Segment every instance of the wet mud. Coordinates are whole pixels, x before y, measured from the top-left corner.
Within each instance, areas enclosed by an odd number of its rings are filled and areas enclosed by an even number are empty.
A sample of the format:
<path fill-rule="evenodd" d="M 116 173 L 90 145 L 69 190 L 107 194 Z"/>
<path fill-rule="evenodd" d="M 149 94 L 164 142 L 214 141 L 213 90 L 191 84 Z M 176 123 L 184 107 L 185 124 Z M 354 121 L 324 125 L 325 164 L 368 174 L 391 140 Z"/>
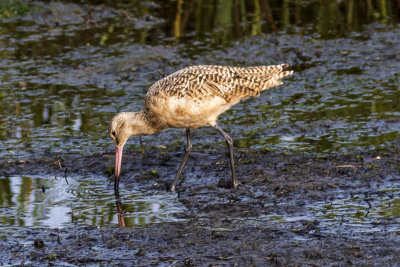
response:
<path fill-rule="evenodd" d="M 394 146 L 386 151 L 371 151 L 360 154 L 331 155 L 326 157 L 243 149 L 237 150 L 236 156 L 238 176 L 243 185 L 235 189 L 231 188 L 228 158 L 222 147 L 208 150 L 196 149 L 190 158 L 176 193 L 167 192 L 184 151 L 158 148 L 148 149 L 144 157 L 139 151 L 125 151 L 120 198 L 116 198 L 115 213 L 119 214 L 119 223 L 112 227 L 96 227 L 77 224 L 66 228 L 17 227 L 0 237 L 0 256 L 2 264 L 33 266 L 43 265 L 88 266 L 320 266 L 335 264 L 342 266 L 356 265 L 393 266 L 397 265 L 400 252 L 399 205 L 398 201 L 400 174 L 399 146 Z M 62 177 L 72 182 L 74 176 L 93 176 L 103 180 L 112 189 L 113 177 L 109 174 L 114 158 L 111 153 L 88 156 L 80 156 L 72 154 L 54 155 L 46 158 L 0 162 L 1 176 L 44 174 Z M 187 210 L 176 215 L 179 221 L 149 224 L 145 226 L 123 227 L 125 214 L 124 201 L 129 195 L 130 188 L 139 188 L 149 195 L 172 194 Z M 357 209 L 341 210 L 337 204 L 352 201 Z"/>

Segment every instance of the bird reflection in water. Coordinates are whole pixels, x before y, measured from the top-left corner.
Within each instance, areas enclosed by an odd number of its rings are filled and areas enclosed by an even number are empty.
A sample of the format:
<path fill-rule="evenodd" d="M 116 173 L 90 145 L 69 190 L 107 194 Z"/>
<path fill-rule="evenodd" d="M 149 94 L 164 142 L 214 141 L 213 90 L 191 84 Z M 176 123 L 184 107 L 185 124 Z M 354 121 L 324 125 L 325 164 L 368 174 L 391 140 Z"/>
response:
<path fill-rule="evenodd" d="M 118 226 L 121 228 L 125 227 L 125 222 L 124 218 L 125 212 L 124 207 L 123 209 L 121 198 L 119 194 L 119 190 L 117 189 L 114 190 L 114 191 L 116 202 L 116 210 L 118 218 Z"/>

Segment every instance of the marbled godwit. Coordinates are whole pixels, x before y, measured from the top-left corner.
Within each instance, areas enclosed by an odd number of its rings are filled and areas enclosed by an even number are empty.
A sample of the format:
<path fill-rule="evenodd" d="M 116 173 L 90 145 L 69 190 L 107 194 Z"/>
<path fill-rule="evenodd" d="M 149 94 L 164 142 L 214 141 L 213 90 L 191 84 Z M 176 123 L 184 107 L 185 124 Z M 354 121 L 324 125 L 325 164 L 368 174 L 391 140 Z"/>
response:
<path fill-rule="evenodd" d="M 285 70 L 289 65 L 283 64 L 279 65 L 250 67 L 237 67 L 202 65 L 198 66 L 191 66 L 178 71 L 162 79 L 151 86 L 146 95 L 142 111 L 138 112 L 122 112 L 118 114 L 110 121 L 109 134 L 114 141 L 116 146 L 115 181 L 114 188 L 118 189 L 120 175 L 123 147 L 130 136 L 151 135 L 167 128 L 186 128 L 187 145 L 184 156 L 170 190 L 175 191 L 178 180 L 192 150 L 191 135 L 192 129 L 207 125 L 214 126 L 224 137 L 229 149 L 232 180 L 233 186 L 236 187 L 240 184 L 236 177 L 234 164 L 233 139 L 219 127 L 216 122 L 218 116 L 240 101 L 249 97 L 259 96 L 261 91 L 282 84 L 281 79 L 293 73 Z"/>

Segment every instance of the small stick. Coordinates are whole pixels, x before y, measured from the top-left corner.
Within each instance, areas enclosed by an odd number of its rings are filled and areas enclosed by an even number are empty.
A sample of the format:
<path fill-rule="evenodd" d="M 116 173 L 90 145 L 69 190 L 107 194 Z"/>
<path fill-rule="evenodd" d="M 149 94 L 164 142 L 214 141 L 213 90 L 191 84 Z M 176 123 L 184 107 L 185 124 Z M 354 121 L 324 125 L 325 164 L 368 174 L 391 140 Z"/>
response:
<path fill-rule="evenodd" d="M 371 202 L 370 204 L 369 199 L 364 199 L 364 201 L 366 201 L 368 203 L 369 207 L 370 210 L 372 207 Z"/>
<path fill-rule="evenodd" d="M 56 229 L 57 235 L 57 240 L 58 244 L 61 244 L 61 239 L 59 233 L 59 229 Z"/>
<path fill-rule="evenodd" d="M 139 136 L 140 144 L 142 151 L 142 157 L 146 156 L 145 155 L 144 146 L 143 145 L 141 136 Z"/>
<path fill-rule="evenodd" d="M 67 174 L 68 168 L 66 168 L 64 172 L 64 177 L 66 181 L 66 182 L 68 186 Z"/>
<path fill-rule="evenodd" d="M 57 161 L 60 169 L 62 170 L 62 167 L 60 159 L 57 160 L 59 161 Z"/>
<path fill-rule="evenodd" d="M 359 167 L 354 165 L 349 164 L 345 164 L 343 165 L 338 165 L 334 167 L 337 168 L 352 168 L 353 170 Z"/>

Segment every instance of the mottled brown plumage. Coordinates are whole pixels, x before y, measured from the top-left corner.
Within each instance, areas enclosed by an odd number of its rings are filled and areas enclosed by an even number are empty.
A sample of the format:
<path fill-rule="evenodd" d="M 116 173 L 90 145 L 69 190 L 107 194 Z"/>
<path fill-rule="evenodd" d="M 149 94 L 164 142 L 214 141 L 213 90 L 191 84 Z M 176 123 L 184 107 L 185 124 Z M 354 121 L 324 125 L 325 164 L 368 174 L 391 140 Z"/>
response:
<path fill-rule="evenodd" d="M 258 96 L 260 91 L 282 84 L 281 79 L 286 76 L 290 75 L 292 71 L 283 71 L 288 65 L 263 66 L 243 68 L 239 67 L 219 66 L 202 65 L 188 67 L 178 71 L 162 79 L 154 84 L 148 91 L 145 104 L 147 104 L 153 100 L 153 97 L 161 93 L 169 97 L 175 97 L 180 98 L 187 97 L 192 101 L 198 102 L 208 98 L 218 97 L 222 97 L 228 102 L 236 102 L 241 100 L 250 96 Z"/>
<path fill-rule="evenodd" d="M 258 96 L 264 90 L 282 84 L 281 79 L 293 73 L 284 69 L 289 66 L 283 63 L 282 65 L 247 67 L 238 67 L 203 65 L 186 67 L 160 80 L 151 86 L 145 98 L 142 112 L 122 112 L 115 116 L 110 123 L 109 133 L 116 145 L 117 160 L 121 161 L 123 146 L 130 136 L 154 134 L 166 128 L 186 128 L 188 143 L 185 156 L 171 189 L 173 191 L 191 150 L 191 130 L 205 125 L 210 125 L 218 129 L 225 138 L 230 148 L 232 177 L 234 186 L 238 185 L 233 164 L 233 154 L 232 139 L 217 126 L 216 121 L 219 115 L 240 101 L 249 97 Z M 120 163 L 116 162 L 116 188 L 118 187 Z"/>

